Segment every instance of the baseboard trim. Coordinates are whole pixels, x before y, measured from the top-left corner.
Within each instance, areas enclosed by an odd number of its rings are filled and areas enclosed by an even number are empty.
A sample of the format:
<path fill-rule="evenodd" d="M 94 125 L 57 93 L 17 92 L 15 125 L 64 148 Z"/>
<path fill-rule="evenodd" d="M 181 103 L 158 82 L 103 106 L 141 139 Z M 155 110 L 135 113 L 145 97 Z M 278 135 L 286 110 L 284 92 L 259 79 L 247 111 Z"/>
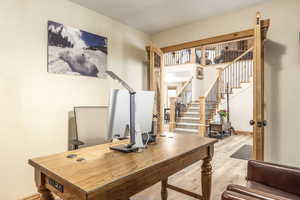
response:
<path fill-rule="evenodd" d="M 20 199 L 22 200 L 40 200 L 40 194 L 36 194 L 25 198 Z"/>
<path fill-rule="evenodd" d="M 238 135 L 253 135 L 253 132 L 247 131 L 235 130 L 235 133 Z"/>

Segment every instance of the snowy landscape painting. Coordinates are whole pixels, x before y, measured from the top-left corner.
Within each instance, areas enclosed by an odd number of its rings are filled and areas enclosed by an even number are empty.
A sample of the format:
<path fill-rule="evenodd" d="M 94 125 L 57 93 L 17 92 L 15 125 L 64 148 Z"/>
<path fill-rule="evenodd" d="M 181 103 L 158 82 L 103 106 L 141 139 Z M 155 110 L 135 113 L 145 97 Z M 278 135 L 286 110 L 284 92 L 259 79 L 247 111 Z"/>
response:
<path fill-rule="evenodd" d="M 48 72 L 53 73 L 60 74 L 81 75 L 94 77 L 105 78 L 106 76 L 105 72 L 107 68 L 107 38 L 90 33 L 77 29 L 57 23 L 52 21 L 48 21 Z"/>

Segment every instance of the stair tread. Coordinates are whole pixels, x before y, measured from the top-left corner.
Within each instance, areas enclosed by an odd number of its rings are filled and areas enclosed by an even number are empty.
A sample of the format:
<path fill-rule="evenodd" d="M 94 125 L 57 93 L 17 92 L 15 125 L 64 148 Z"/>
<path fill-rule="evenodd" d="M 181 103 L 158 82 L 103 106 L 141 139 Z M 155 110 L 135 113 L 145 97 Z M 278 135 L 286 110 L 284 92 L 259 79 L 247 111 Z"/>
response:
<path fill-rule="evenodd" d="M 199 114 L 199 112 L 194 112 L 186 111 L 188 112 L 184 112 L 184 114 Z"/>
<path fill-rule="evenodd" d="M 187 132 L 198 133 L 198 129 L 193 129 L 179 128 L 175 128 L 174 131 L 178 131 Z"/>
<path fill-rule="evenodd" d="M 199 126 L 199 123 L 185 122 L 177 122 L 176 125 L 186 125 Z"/>
<path fill-rule="evenodd" d="M 200 117 L 181 117 L 180 119 L 189 120 L 187 119 L 196 120 L 200 119 Z"/>

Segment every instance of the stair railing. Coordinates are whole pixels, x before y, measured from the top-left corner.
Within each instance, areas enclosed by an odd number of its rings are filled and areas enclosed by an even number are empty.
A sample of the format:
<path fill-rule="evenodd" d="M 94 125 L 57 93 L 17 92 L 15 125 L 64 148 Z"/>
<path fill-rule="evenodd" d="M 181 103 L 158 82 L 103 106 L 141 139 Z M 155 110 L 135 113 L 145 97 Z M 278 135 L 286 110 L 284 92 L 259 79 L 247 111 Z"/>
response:
<path fill-rule="evenodd" d="M 227 83 L 229 86 L 229 91 L 230 91 L 234 88 L 239 88 L 241 87 L 241 83 L 250 82 L 250 77 L 253 76 L 253 51 L 254 47 L 251 47 L 241 55 L 238 57 L 231 63 L 222 69 L 220 75 L 221 83 L 220 85 L 221 89 L 220 89 L 222 93 L 224 93 L 226 88 Z"/>
<path fill-rule="evenodd" d="M 192 101 L 192 83 L 193 77 L 191 77 L 183 86 L 179 91 L 176 96 L 177 97 L 171 97 L 170 100 L 170 116 L 169 131 L 174 131 L 174 130 L 176 126 L 176 118 L 181 114 L 179 113 L 186 110 L 186 109 Z"/>
<path fill-rule="evenodd" d="M 200 108 L 200 117 L 199 115 L 200 120 L 199 129 L 199 134 L 204 137 L 207 130 L 207 126 L 209 122 L 213 117 L 217 109 L 217 107 L 220 101 L 221 101 L 220 82 L 220 76 L 218 75 L 216 79 L 211 85 L 204 96 L 202 96 L 199 98 Z"/>
<path fill-rule="evenodd" d="M 199 133 L 202 137 L 206 135 L 208 125 L 213 118 L 217 111 L 219 104 L 224 96 L 227 88 L 230 92 L 234 88 L 241 88 L 241 83 L 250 82 L 250 77 L 253 76 L 253 46 L 246 51 L 225 67 L 219 71 L 218 75 L 215 81 L 211 85 L 205 95 L 199 98 L 200 106 L 200 120 Z M 228 88 L 225 87 L 228 86 Z"/>

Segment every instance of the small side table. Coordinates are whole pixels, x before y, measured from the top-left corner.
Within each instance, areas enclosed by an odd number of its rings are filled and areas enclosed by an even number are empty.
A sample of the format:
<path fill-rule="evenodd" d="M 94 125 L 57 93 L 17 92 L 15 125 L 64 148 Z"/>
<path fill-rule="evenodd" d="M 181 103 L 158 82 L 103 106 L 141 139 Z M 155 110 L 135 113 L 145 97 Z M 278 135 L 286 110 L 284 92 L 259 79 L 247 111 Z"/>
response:
<path fill-rule="evenodd" d="M 227 136 L 231 136 L 231 123 L 229 122 L 226 122 L 222 123 L 210 123 L 209 126 L 209 137 L 214 138 L 222 139 Z"/>

